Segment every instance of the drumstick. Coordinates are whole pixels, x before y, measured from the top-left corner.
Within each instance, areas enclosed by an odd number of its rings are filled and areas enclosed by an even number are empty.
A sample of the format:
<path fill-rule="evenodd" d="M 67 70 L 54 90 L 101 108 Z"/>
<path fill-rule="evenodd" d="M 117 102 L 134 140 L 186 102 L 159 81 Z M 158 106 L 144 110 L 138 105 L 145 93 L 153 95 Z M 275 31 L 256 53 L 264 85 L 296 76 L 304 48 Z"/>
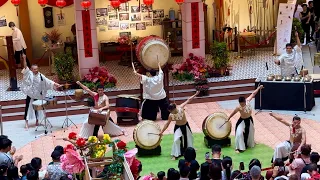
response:
<path fill-rule="evenodd" d="M 148 133 L 149 136 L 149 134 L 154 135 L 158 135 L 160 134 L 152 133 Z"/>
<path fill-rule="evenodd" d="M 136 71 L 136 70 L 133 62 L 132 61 L 132 66 L 135 73 Z"/>
<path fill-rule="evenodd" d="M 219 128 L 219 129 L 225 125 L 228 121 L 225 121 Z"/>

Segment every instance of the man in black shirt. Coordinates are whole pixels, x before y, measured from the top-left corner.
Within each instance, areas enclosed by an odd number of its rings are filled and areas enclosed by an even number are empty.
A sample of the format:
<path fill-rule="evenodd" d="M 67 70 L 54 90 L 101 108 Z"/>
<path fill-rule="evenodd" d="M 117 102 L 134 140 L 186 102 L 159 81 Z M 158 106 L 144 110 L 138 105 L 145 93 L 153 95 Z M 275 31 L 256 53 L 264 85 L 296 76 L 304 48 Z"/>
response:
<path fill-rule="evenodd" d="M 313 34 L 314 36 L 315 28 L 315 12 L 313 4 L 313 1 L 309 1 L 308 4 L 308 10 L 310 13 L 310 20 L 309 24 L 310 24 L 312 30 L 310 35 L 310 39 L 313 41 L 314 41 Z"/>
<path fill-rule="evenodd" d="M 200 180 L 210 180 L 209 173 L 209 168 L 213 161 L 218 162 L 216 163 L 221 164 L 221 146 L 217 145 L 213 145 L 212 148 L 212 159 L 209 158 L 211 157 L 206 157 L 206 162 L 202 163 L 200 169 Z"/>

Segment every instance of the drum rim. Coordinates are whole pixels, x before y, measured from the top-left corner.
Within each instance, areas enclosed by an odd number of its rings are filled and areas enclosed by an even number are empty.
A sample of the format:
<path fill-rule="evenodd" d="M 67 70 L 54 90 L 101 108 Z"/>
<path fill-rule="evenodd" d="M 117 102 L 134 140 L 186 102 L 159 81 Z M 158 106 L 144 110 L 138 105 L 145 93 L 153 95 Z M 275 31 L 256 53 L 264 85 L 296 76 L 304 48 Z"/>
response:
<path fill-rule="evenodd" d="M 154 121 L 148 120 L 144 120 L 138 124 L 137 125 L 134 129 L 133 134 L 133 139 L 137 146 L 139 146 L 141 148 L 148 150 L 154 149 L 160 145 L 162 139 L 160 137 L 158 141 L 155 145 L 150 146 L 146 146 L 140 143 L 138 139 L 137 135 L 136 135 L 139 128 L 140 127 L 145 124 L 150 124 L 154 125 L 161 130 L 160 126 L 156 123 Z"/>
<path fill-rule="evenodd" d="M 155 44 L 160 44 L 165 45 L 162 47 L 165 47 L 168 51 L 168 57 L 165 64 L 164 64 L 160 66 L 164 66 L 168 61 L 170 57 L 170 51 L 168 47 L 165 42 L 159 41 L 157 41 L 161 43 L 157 43 Z M 153 44 L 148 44 L 150 43 L 146 44 L 142 50 L 141 54 L 145 54 L 143 53 L 145 53 L 147 48 L 151 46 Z M 143 56 L 141 55 L 141 59 L 143 60 Z M 144 64 L 146 64 L 145 62 Z M 148 67 L 150 67 L 149 65 Z M 152 67 L 151 69 L 153 69 Z"/>
<path fill-rule="evenodd" d="M 36 105 L 33 103 L 38 102 L 43 102 L 44 104 L 40 104 L 37 106 L 45 105 L 47 102 L 48 104 L 48 101 L 43 99 L 44 100 L 37 100 L 32 102 L 32 105 Z"/>
<path fill-rule="evenodd" d="M 119 98 L 125 98 L 139 100 L 141 99 L 135 95 L 127 94 L 120 94 L 116 96 Z M 128 97 L 125 97 L 126 96 Z"/>
<path fill-rule="evenodd" d="M 225 124 L 230 124 L 229 129 L 227 135 L 221 138 L 214 137 L 212 134 L 210 134 L 206 127 L 207 127 L 208 121 L 205 121 L 211 116 L 215 116 L 215 114 L 219 114 L 217 113 L 223 114 L 227 121 L 228 115 L 227 117 L 226 113 L 222 112 L 216 112 L 209 114 L 203 121 L 202 127 L 203 133 L 207 136 L 208 136 L 213 139 L 217 140 L 221 140 L 226 138 L 230 136 L 232 128 L 232 125 L 230 121 Z"/>

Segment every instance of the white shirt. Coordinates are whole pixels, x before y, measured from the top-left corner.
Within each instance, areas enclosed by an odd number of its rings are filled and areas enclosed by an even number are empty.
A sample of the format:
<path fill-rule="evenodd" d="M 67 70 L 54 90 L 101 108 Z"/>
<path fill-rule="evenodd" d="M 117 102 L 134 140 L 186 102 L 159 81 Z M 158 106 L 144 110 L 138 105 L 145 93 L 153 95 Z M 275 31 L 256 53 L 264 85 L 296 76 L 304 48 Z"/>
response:
<path fill-rule="evenodd" d="M 22 34 L 21 30 L 15 27 L 12 34 L 13 42 L 13 46 L 15 51 L 20 51 L 27 48 L 24 38 Z"/>
<path fill-rule="evenodd" d="M 295 75 L 300 72 L 301 69 L 303 65 L 302 52 L 301 48 L 296 45 L 290 54 L 286 53 L 286 52 L 279 57 L 280 62 L 281 74 L 283 76 L 290 76 L 293 74 Z"/>
<path fill-rule="evenodd" d="M 21 87 L 21 91 L 33 99 L 42 99 L 46 96 L 47 90 L 52 89 L 53 89 L 54 83 L 53 81 L 45 77 L 43 74 L 39 73 L 38 72 L 35 76 L 33 73 L 27 66 L 26 68 L 22 70 L 23 78 L 22 86 Z M 41 79 L 42 76 L 43 82 Z M 42 91 L 42 96 L 41 94 Z"/>
<path fill-rule="evenodd" d="M 145 99 L 154 100 L 158 100 L 163 99 L 166 97 L 166 93 L 164 89 L 163 78 L 164 80 L 164 74 L 162 70 L 160 68 L 159 74 L 155 76 L 151 77 L 146 77 L 148 76 L 142 75 L 142 78 L 141 83 L 143 86 L 143 98 Z"/>

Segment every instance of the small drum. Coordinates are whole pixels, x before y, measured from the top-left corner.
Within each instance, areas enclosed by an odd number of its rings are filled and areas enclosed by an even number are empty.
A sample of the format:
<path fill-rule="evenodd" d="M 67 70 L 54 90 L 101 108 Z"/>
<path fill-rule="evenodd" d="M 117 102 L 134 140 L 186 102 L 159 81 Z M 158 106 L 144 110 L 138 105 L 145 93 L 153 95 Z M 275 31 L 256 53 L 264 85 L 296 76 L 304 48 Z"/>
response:
<path fill-rule="evenodd" d="M 215 112 L 217 113 L 213 113 L 206 117 L 202 124 L 202 129 L 205 135 L 208 136 L 213 139 L 218 140 L 224 139 L 228 137 L 230 135 L 232 126 L 230 122 L 225 123 L 228 118 L 228 117 L 225 113 L 219 112 Z"/>
<path fill-rule="evenodd" d="M 47 101 L 47 105 L 51 107 L 53 107 L 53 106 L 57 105 L 57 98 L 55 97 L 46 97 L 45 100 Z"/>
<path fill-rule="evenodd" d="M 107 113 L 98 113 L 94 111 L 90 111 L 88 119 L 88 124 L 97 125 L 104 126 L 106 125 L 106 121 L 109 120 L 110 113 L 109 109 Z"/>
<path fill-rule="evenodd" d="M 134 119 L 136 118 L 138 113 L 139 113 L 139 108 L 140 106 L 139 101 L 140 99 L 134 95 L 122 94 L 124 95 L 118 95 L 118 97 L 116 100 L 116 108 L 115 110 L 117 114 L 117 117 L 123 119 Z"/>
<path fill-rule="evenodd" d="M 32 103 L 34 111 L 35 110 L 44 110 L 45 106 L 47 105 L 47 101 L 45 100 L 37 100 Z"/>
<path fill-rule="evenodd" d="M 143 149 L 147 149 L 148 150 L 157 148 L 160 144 L 161 140 L 160 136 L 158 135 L 161 131 L 161 130 L 160 126 L 156 123 L 152 121 L 148 120 L 143 120 L 145 121 L 140 122 L 135 128 L 133 132 L 133 138 L 137 146 L 138 146 Z"/>
<path fill-rule="evenodd" d="M 84 93 L 82 89 L 76 89 L 75 92 L 75 101 L 82 101 L 84 97 Z"/>
<path fill-rule="evenodd" d="M 148 70 L 153 69 L 158 69 L 158 62 L 159 60 L 162 67 L 166 64 L 170 57 L 170 49 L 166 42 L 164 40 L 157 36 L 148 36 L 141 40 L 137 46 L 136 47 L 136 53 L 137 57 L 142 65 Z"/>

